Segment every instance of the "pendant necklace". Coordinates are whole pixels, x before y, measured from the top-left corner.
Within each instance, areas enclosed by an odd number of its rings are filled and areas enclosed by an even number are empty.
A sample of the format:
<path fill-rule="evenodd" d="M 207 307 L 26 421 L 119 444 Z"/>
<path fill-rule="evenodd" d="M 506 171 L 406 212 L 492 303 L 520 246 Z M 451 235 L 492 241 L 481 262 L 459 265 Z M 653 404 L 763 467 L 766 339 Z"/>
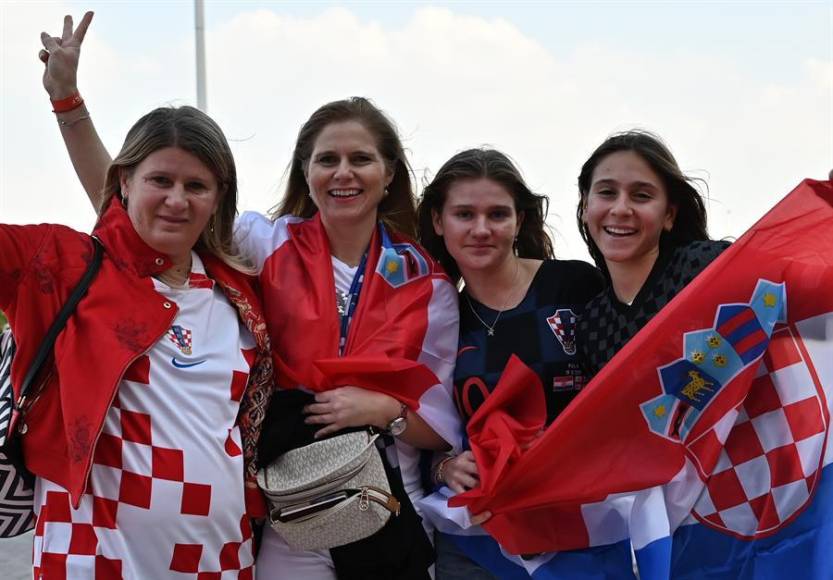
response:
<path fill-rule="evenodd" d="M 351 297 L 350 293 L 344 292 L 337 288 L 335 289 L 336 299 L 336 307 L 339 317 L 343 317 L 346 313 L 350 302 Z"/>
<path fill-rule="evenodd" d="M 508 297 L 504 302 L 502 308 L 498 310 L 498 313 L 491 325 L 486 323 L 477 312 L 467 291 L 465 294 L 467 302 L 471 311 L 477 319 L 487 331 L 487 336 L 494 336 L 495 332 L 495 328 L 501 316 L 510 302 L 510 300 L 514 293 L 513 290 L 519 276 L 520 264 L 520 259 L 515 262 L 517 264 L 515 276 L 513 281 L 512 288 Z"/>

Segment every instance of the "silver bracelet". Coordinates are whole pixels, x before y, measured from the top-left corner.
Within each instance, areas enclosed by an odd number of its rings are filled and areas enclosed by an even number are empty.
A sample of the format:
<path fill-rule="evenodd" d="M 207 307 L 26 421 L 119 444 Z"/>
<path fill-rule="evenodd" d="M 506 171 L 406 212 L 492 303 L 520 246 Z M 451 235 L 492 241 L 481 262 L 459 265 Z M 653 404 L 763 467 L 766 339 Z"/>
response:
<path fill-rule="evenodd" d="M 85 114 L 75 119 L 68 121 L 62 119 L 58 119 L 58 123 L 61 128 L 70 127 L 83 120 L 89 119 L 91 118 L 90 114 Z"/>

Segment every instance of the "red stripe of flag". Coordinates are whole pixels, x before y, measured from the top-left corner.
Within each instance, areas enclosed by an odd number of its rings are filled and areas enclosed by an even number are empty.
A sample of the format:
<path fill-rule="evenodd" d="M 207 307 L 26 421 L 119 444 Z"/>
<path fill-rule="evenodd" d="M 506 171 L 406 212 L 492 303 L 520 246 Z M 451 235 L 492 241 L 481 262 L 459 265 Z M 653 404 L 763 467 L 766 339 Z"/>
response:
<path fill-rule="evenodd" d="M 745 337 L 733 346 L 740 355 L 750 350 L 754 347 L 767 340 L 767 335 L 760 329 L 758 329 Z"/>
<path fill-rule="evenodd" d="M 723 323 L 717 330 L 720 334 L 726 337 L 739 328 L 739 327 L 748 322 L 755 316 L 754 312 L 750 309 L 744 309 L 742 312 Z"/>

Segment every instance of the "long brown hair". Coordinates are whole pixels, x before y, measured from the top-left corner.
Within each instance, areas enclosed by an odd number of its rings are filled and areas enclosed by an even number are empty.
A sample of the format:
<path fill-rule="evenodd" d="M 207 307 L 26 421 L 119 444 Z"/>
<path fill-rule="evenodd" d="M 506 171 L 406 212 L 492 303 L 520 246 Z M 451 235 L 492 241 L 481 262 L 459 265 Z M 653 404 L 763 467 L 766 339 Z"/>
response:
<path fill-rule="evenodd" d="M 231 150 L 221 129 L 208 115 L 191 106 L 157 108 L 140 118 L 129 131 L 120 151 L 107 170 L 99 214 L 105 210 L 113 196 L 121 196 L 120 175 L 130 175 L 143 160 L 156 151 L 168 147 L 174 147 L 184 150 L 198 158 L 213 173 L 218 185 L 218 208 L 199 238 L 196 245 L 214 254 L 229 265 L 241 271 L 250 272 L 251 268 L 234 248 L 232 237 L 237 201 L 237 183 L 236 168 Z"/>
<path fill-rule="evenodd" d="M 545 219 L 548 208 L 548 198 L 544 195 L 534 193 L 525 182 L 519 170 L 508 156 L 501 152 L 490 148 L 474 148 L 457 153 L 442 166 L 432 181 L 425 187 L 417 210 L 419 241 L 442 265 L 448 274 L 455 282 L 459 281 L 461 274 L 457 263 L 447 250 L 442 236 L 437 235 L 433 226 L 433 213 L 441 214 L 447 198 L 448 189 L 457 181 L 484 178 L 494 181 L 504 187 L 513 198 L 516 213 L 523 215 L 515 246 L 518 256 L 523 258 L 548 259 L 553 257 L 553 244 L 545 228 Z"/>
<path fill-rule="evenodd" d="M 607 271 L 603 255 L 589 234 L 589 230 L 583 219 L 594 171 L 600 162 L 609 155 L 623 151 L 632 151 L 641 157 L 657 174 L 664 184 L 670 204 L 676 206 L 677 210 L 672 229 L 668 231 L 663 230 L 660 239 L 660 247 L 679 245 L 698 240 L 708 240 L 706 210 L 702 197 L 692 183 L 700 180 L 686 176 L 682 171 L 672 153 L 659 137 L 649 132 L 640 130 L 631 130 L 610 136 L 595 150 L 583 165 L 578 180 L 580 198 L 576 214 L 579 230 L 593 259 L 600 269 Z"/>
<path fill-rule="evenodd" d="M 392 121 L 368 99 L 361 97 L 352 97 L 347 99 L 327 103 L 315 111 L 299 131 L 290 165 L 285 195 L 280 203 L 271 213 L 273 218 L 288 215 L 310 218 L 318 211 L 309 194 L 309 189 L 306 178 L 306 170 L 312 154 L 316 139 L 329 124 L 353 121 L 359 122 L 375 139 L 377 148 L 393 178 L 388 187 L 388 193 L 378 205 L 378 217 L 391 230 L 415 238 L 416 211 L 411 169 L 407 161 L 399 135 Z"/>

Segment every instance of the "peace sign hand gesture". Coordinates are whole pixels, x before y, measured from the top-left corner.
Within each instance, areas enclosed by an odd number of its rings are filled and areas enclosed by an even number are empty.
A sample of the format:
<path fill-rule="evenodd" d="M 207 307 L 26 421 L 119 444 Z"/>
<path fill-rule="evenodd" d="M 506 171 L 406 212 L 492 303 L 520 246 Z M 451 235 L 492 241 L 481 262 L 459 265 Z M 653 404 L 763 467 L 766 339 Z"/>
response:
<path fill-rule="evenodd" d="M 39 59 L 45 63 L 45 68 L 43 76 L 43 85 L 52 100 L 58 100 L 66 97 L 77 91 L 77 73 L 81 48 L 85 35 L 93 17 L 93 12 L 87 12 L 73 31 L 73 18 L 69 15 L 65 16 L 62 35 L 54 38 L 45 32 L 41 32 L 41 40 L 45 49 L 39 51 Z"/>

